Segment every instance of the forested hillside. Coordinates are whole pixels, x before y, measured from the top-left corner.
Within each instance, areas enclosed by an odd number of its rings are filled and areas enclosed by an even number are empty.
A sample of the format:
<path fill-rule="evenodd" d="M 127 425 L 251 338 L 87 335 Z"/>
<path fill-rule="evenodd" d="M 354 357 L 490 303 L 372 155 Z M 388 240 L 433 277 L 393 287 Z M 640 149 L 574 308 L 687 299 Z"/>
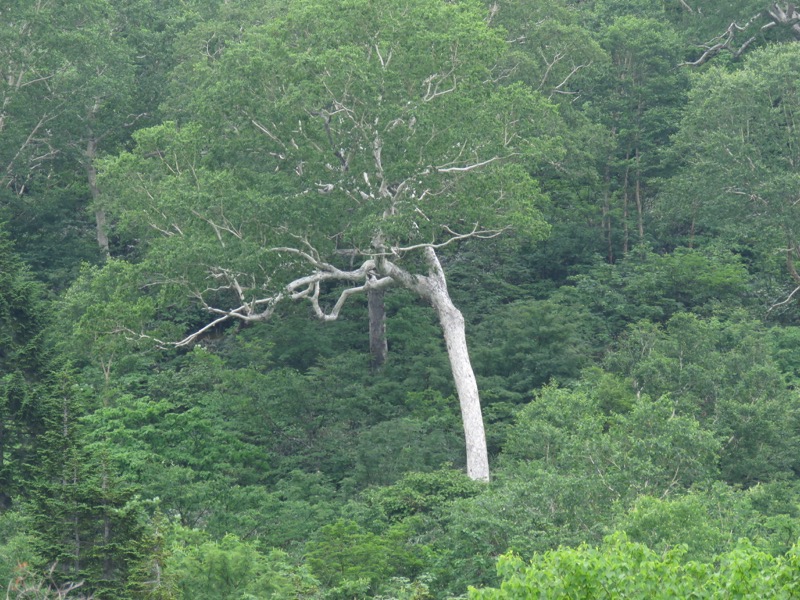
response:
<path fill-rule="evenodd" d="M 410 600 L 461 598 L 793 598 L 800 585 L 800 12 L 788 2 L 692 0 L 5 0 L 0 7 L 0 583 L 8 598 Z"/>

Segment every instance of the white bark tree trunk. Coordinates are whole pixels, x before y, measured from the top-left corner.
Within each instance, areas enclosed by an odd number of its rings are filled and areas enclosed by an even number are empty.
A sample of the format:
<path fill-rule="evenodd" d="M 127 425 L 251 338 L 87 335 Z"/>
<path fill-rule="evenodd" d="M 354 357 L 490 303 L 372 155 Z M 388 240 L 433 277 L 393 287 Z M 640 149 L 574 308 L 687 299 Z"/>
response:
<path fill-rule="evenodd" d="M 449 359 L 459 400 L 466 442 L 467 472 L 471 479 L 485 481 L 490 479 L 487 448 L 478 388 L 468 351 L 465 332 L 465 322 L 462 314 L 452 302 L 445 287 L 443 291 L 437 290 L 431 299 L 433 305 L 438 315 L 446 344 Z"/>
<path fill-rule="evenodd" d="M 445 275 L 435 249 L 428 247 L 424 251 L 429 270 L 428 276 L 413 275 L 387 261 L 379 261 L 379 267 L 385 274 L 404 286 L 414 291 L 431 304 L 435 310 L 440 321 L 457 392 L 459 399 L 466 444 L 467 475 L 473 480 L 490 481 L 488 454 L 478 388 L 468 351 L 463 315 L 453 303 L 448 292 Z"/>

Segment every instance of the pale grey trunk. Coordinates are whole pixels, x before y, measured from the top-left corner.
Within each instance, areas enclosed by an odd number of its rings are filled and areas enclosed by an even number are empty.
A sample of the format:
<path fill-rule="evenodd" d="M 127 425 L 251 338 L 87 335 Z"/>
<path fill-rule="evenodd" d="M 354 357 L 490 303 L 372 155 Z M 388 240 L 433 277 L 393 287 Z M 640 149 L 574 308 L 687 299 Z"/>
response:
<path fill-rule="evenodd" d="M 431 300 L 438 315 L 443 332 L 455 384 L 459 399 L 466 443 L 467 473 L 473 480 L 490 481 L 488 454 L 478 388 L 468 351 L 463 314 L 452 303 L 446 288 L 440 290 L 438 286 Z"/>
<path fill-rule="evenodd" d="M 95 213 L 97 242 L 101 250 L 106 257 L 110 256 L 109 242 L 107 234 L 107 228 L 106 215 L 103 209 L 98 206 L 98 199 L 100 195 L 99 189 L 96 184 L 97 174 L 94 164 L 94 160 L 96 156 L 97 142 L 96 138 L 90 137 L 86 150 L 86 173 L 92 199 L 93 208 Z"/>
<path fill-rule="evenodd" d="M 380 369 L 386 361 L 388 356 L 388 347 L 386 335 L 386 319 L 384 297 L 385 299 L 385 290 L 381 289 L 369 289 L 368 294 L 369 332 L 370 346 L 371 365 L 374 370 Z"/>
<path fill-rule="evenodd" d="M 425 248 L 425 257 L 430 273 L 426 276 L 413 275 L 386 260 L 378 260 L 379 269 L 398 283 L 414 291 L 431 304 L 437 313 L 443 332 L 456 389 L 459 399 L 466 444 L 467 475 L 474 480 L 489 481 L 490 477 L 487 447 L 477 382 L 471 364 L 466 339 L 464 318 L 450 298 L 443 269 L 434 248 Z"/>
<path fill-rule="evenodd" d="M 4 456 L 5 432 L 5 422 L 0 415 L 0 472 L 4 472 L 5 460 Z M 5 493 L 0 488 L 0 510 L 9 508 L 11 501 L 11 496 Z"/>

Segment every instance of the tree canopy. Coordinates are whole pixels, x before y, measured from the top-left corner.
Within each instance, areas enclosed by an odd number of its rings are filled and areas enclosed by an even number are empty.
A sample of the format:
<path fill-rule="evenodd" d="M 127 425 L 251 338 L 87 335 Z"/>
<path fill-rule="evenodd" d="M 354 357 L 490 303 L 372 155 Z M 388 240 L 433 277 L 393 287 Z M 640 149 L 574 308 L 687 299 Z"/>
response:
<path fill-rule="evenodd" d="M 792 2 L 684 0 L 401 0 L 342 0 L 10 1 L 0 8 L 0 515 L 0 582 L 9 598 L 164 600 L 207 598 L 407 599 L 568 597 L 792 597 L 800 527 L 800 355 L 797 103 L 798 11 Z"/>

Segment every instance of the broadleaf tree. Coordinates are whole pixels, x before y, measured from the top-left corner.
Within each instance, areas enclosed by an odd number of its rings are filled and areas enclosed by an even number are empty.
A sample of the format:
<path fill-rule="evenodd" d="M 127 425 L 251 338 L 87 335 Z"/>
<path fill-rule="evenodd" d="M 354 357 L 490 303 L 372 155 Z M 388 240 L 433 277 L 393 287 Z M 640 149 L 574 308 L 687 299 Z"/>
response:
<path fill-rule="evenodd" d="M 686 113 L 676 138 L 677 148 L 684 152 L 685 164 L 674 178 L 662 201 L 662 211 L 672 219 L 684 221 L 691 245 L 695 237 L 717 236 L 763 257 L 783 256 L 793 291 L 785 291 L 780 303 L 775 297 L 773 308 L 789 304 L 800 290 L 800 274 L 795 264 L 800 258 L 800 233 L 798 217 L 797 191 L 800 180 L 800 145 L 797 138 L 800 92 L 796 71 L 800 44 L 778 44 L 754 51 L 748 55 L 741 69 L 733 72 L 714 67 L 699 77 L 690 96 Z"/>
<path fill-rule="evenodd" d="M 117 200 L 121 234 L 144 240 L 146 259 L 158 264 L 159 282 L 194 299 L 211 317 L 176 344 L 187 345 L 226 322 L 267 321 L 284 300 L 308 300 L 317 318 L 334 321 L 351 295 L 394 287 L 407 288 L 434 307 L 442 327 L 464 420 L 468 474 L 474 479 L 489 480 L 488 460 L 478 390 L 467 350 L 464 319 L 448 295 L 443 256 L 461 240 L 494 237 L 510 230 L 529 239 L 541 239 L 548 230 L 535 205 L 541 193 L 532 171 L 560 157 L 558 113 L 545 97 L 522 84 L 510 84 L 503 31 L 490 28 L 483 6 L 471 0 L 449 3 L 427 0 L 397 2 L 356 0 L 330 3 L 295 2 L 277 19 L 242 24 L 231 38 L 216 40 L 214 53 L 204 44 L 191 68 L 176 69 L 173 102 L 176 122 L 137 132 L 135 149 L 106 162 L 104 185 Z"/>

